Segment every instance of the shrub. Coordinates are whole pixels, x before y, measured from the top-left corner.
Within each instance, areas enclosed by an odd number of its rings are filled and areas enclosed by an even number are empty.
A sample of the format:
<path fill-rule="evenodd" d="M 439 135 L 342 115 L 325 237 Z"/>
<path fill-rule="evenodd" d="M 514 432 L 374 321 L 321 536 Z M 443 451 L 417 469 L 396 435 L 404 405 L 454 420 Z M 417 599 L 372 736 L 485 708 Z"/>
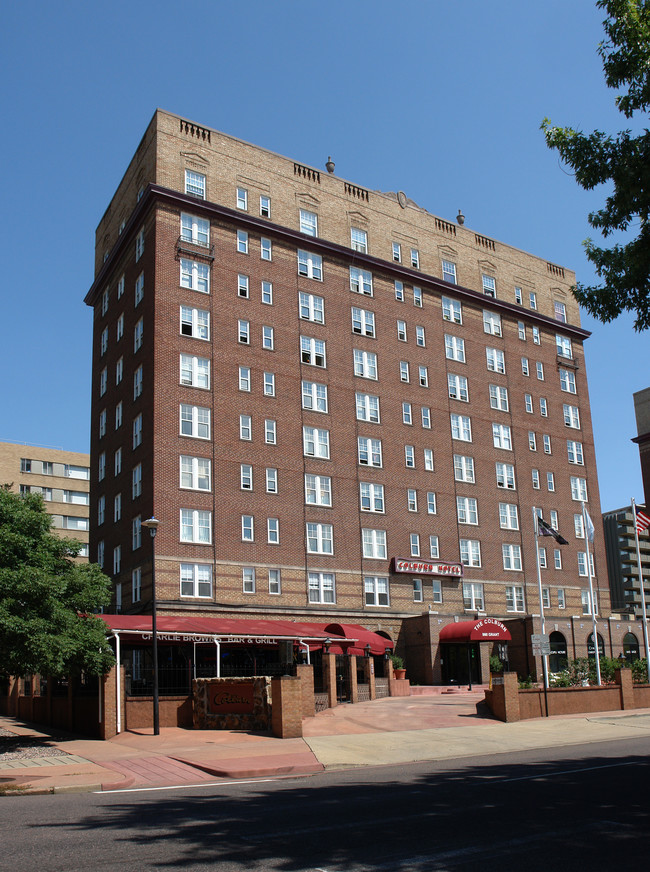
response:
<path fill-rule="evenodd" d="M 503 671 L 504 665 L 500 658 L 496 655 L 492 654 L 489 658 L 489 665 L 491 673 L 499 673 Z"/>
<path fill-rule="evenodd" d="M 645 659 L 638 659 L 633 661 L 631 665 L 633 680 L 634 683 L 639 683 L 643 684 L 648 683 L 647 661 Z"/>

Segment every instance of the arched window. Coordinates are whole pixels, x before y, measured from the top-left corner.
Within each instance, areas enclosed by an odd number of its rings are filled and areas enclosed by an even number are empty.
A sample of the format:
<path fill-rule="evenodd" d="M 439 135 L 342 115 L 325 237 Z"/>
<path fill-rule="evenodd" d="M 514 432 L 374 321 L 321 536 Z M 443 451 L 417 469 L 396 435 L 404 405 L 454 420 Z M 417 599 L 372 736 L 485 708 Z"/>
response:
<path fill-rule="evenodd" d="M 623 655 L 626 661 L 631 662 L 639 659 L 639 644 L 636 636 L 633 633 L 627 632 L 623 639 Z"/>
<path fill-rule="evenodd" d="M 555 673 L 562 671 L 567 667 L 568 663 L 566 639 L 562 633 L 556 631 L 551 633 L 549 638 L 550 642 L 549 671 Z"/>
<path fill-rule="evenodd" d="M 588 658 L 595 658 L 595 653 L 593 641 L 593 633 L 588 636 L 587 644 Z M 598 632 L 597 636 L 598 642 L 598 649 L 599 657 L 604 657 L 605 655 L 604 641 L 602 636 Z"/>

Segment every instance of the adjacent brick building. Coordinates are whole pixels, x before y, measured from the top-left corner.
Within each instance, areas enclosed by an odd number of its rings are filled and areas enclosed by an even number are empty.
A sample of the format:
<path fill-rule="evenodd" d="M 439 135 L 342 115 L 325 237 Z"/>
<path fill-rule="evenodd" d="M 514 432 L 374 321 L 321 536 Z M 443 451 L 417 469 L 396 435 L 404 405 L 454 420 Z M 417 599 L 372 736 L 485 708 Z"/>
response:
<path fill-rule="evenodd" d="M 542 571 L 548 629 L 562 634 L 569 654 L 585 654 L 591 625 L 581 499 L 594 519 L 601 516 L 583 345 L 586 338 L 571 291 L 573 272 L 469 229 L 431 214 L 403 193 L 373 192 L 336 176 L 331 160 L 322 171 L 157 110 L 97 230 L 95 280 L 85 300 L 94 310 L 91 471 L 91 554 L 115 580 L 116 608 L 131 613 L 150 610 L 151 545 L 139 523 L 154 514 L 161 521 L 156 539 L 156 588 L 160 612 L 358 623 L 389 636 L 405 651 L 410 674 L 429 681 L 454 680 L 442 661 L 436 634 L 447 622 L 489 615 L 532 629 L 540 616 L 532 506 L 570 541 L 564 548 L 545 538 Z M 604 548 L 597 536 L 593 561 L 600 614 L 609 615 Z M 536 670 L 523 633 L 514 665 Z M 610 621 L 603 633 L 608 650 L 617 631 Z"/>

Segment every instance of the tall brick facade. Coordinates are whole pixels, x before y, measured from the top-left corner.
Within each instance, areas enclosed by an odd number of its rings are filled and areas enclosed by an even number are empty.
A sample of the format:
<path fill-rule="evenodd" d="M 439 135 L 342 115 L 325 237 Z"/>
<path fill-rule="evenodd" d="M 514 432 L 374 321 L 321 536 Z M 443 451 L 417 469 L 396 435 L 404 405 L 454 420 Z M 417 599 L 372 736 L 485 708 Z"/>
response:
<path fill-rule="evenodd" d="M 280 617 L 318 622 L 345 621 L 380 630 L 405 647 L 404 620 L 424 613 L 439 625 L 484 613 L 505 619 L 539 613 L 532 511 L 533 505 L 570 540 L 563 549 L 545 538 L 546 566 L 542 571 L 549 619 L 556 622 L 588 611 L 584 533 L 578 519 L 584 497 L 594 519 L 600 510 L 583 343 L 588 336 L 569 290 L 576 277 L 569 270 L 432 215 L 402 193 L 378 193 L 158 110 L 96 231 L 96 278 L 85 300 L 94 309 L 91 518 L 104 518 L 91 531 L 91 553 L 113 576 L 124 612 L 150 610 L 151 545 L 138 523 L 154 514 L 160 521 L 156 542 L 156 590 L 160 612 Z M 604 553 L 598 540 L 593 562 L 601 615 L 609 612 Z M 395 571 L 397 559 L 427 564 Z"/>

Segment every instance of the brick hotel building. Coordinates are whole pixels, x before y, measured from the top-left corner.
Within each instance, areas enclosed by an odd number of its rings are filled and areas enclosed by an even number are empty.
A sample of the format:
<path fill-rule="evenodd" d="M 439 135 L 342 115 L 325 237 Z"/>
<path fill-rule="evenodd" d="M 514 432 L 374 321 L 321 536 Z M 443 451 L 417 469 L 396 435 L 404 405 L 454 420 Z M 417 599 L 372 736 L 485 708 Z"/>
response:
<path fill-rule="evenodd" d="M 534 673 L 537 666 L 525 640 L 540 628 L 533 506 L 570 541 L 563 549 L 552 539 L 542 539 L 542 579 L 548 631 L 555 632 L 557 656 L 585 655 L 591 623 L 581 499 L 587 501 L 591 518 L 601 517 L 583 344 L 587 336 L 569 290 L 576 277 L 568 270 L 453 222 L 435 217 L 404 194 L 372 191 L 338 177 L 330 160 L 322 171 L 157 110 L 96 232 L 95 280 L 85 300 L 94 309 L 91 470 L 91 555 L 115 581 L 115 611 L 132 614 L 151 611 L 151 543 L 140 523 L 154 514 L 160 523 L 155 543 L 158 613 L 357 624 L 390 637 L 406 655 L 410 678 L 429 683 L 462 680 L 453 659 L 464 658 L 462 647 L 445 658 L 438 636 L 445 626 L 485 616 L 505 621 L 511 632 L 510 664 Z M 592 550 L 604 649 L 618 645 L 616 618 L 610 620 L 602 536 Z M 485 678 L 486 647 L 481 645 L 482 674 Z"/>

